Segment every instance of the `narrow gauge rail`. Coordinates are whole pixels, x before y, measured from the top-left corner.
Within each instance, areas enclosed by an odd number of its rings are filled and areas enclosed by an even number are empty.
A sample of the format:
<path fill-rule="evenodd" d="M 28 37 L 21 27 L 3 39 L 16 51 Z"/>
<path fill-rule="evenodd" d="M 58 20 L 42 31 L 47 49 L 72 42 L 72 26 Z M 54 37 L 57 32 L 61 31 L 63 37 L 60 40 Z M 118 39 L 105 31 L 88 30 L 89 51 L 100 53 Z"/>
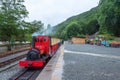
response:
<path fill-rule="evenodd" d="M 9 80 L 35 80 L 36 78 L 42 70 L 42 68 L 40 69 L 29 69 L 25 68 L 23 69 L 19 72 L 11 77 Z"/>
<path fill-rule="evenodd" d="M 34 67 L 41 69 L 45 66 L 50 58 L 55 58 L 53 57 L 59 47 L 60 47 L 61 41 L 60 39 L 56 38 L 53 37 L 53 38 L 49 36 L 34 36 L 33 38 L 32 47 L 27 54 L 27 59 L 24 61 L 20 61 L 19 64 L 20 66 L 25 67 L 26 67 L 27 70 L 25 70 L 19 74 L 17 75 L 14 76 L 16 77 L 11 77 L 10 80 L 34 80 L 37 78 L 34 78 L 34 75 L 40 71 L 36 70 L 29 70 L 29 68 L 36 68 Z"/>
<path fill-rule="evenodd" d="M 11 63 L 21 59 L 25 57 L 27 53 L 27 51 L 25 51 L 12 55 L 1 58 L 0 59 L 0 68 Z"/>
<path fill-rule="evenodd" d="M 52 58 L 50 58 L 46 64 L 42 67 L 38 67 L 38 68 L 33 67 L 31 68 L 32 67 L 28 68 L 24 68 L 16 74 L 12 76 L 9 80 L 35 80 L 38 76 L 38 74 L 39 76 L 42 70 L 43 72 L 43 69 L 47 66 L 49 68 L 51 66 L 53 70 L 54 67 L 53 66 L 55 65 L 56 59 L 58 58 L 59 54 L 57 53 L 55 53 Z M 54 65 L 50 65 L 51 64 L 52 64 Z M 54 57 L 58 57 L 56 58 Z M 59 49 L 58 48 L 58 50 L 59 50 Z M 53 60 L 54 60 L 54 61 L 53 62 Z M 52 62 L 49 62 L 50 61 Z M 48 70 L 49 72 L 49 69 Z M 45 77 L 46 77 L 46 76 L 45 75 Z"/>

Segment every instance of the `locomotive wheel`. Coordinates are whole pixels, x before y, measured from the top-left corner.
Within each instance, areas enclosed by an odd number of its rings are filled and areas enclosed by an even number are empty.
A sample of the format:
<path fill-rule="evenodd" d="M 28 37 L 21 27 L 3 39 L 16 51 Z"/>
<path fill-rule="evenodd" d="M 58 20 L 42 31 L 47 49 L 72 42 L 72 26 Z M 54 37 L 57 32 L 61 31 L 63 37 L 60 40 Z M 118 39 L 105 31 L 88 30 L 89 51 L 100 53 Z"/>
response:
<path fill-rule="evenodd" d="M 36 60 L 40 59 L 40 55 L 38 50 L 34 49 L 30 50 L 27 54 L 27 60 Z"/>

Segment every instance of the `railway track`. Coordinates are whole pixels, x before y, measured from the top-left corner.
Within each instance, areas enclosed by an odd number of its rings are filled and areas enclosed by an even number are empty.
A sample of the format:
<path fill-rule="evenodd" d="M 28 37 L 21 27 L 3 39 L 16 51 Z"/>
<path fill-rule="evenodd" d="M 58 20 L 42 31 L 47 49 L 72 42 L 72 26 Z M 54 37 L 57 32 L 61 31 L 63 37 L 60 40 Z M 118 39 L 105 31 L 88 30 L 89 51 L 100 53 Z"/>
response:
<path fill-rule="evenodd" d="M 49 72 L 46 74 L 48 75 L 43 77 L 47 77 L 46 78 L 51 76 L 51 74 L 48 74 L 50 72 L 54 69 L 54 67 L 57 57 L 58 59 L 58 54 L 59 56 L 58 52 L 50 59 L 49 59 L 47 63 L 41 68 L 24 68 L 16 74 L 14 75 L 10 78 L 8 79 L 11 80 L 35 80 L 38 76 L 39 75 L 41 74 L 41 70 L 43 73 L 43 70 L 47 69 L 46 72 Z M 39 80 L 46 80 L 41 78 L 40 78 Z M 54 65 L 50 65 L 53 64 L 54 64 Z M 58 50 L 59 52 L 59 49 Z M 49 63 L 49 61 L 50 61 L 50 62 Z"/>
<path fill-rule="evenodd" d="M 19 60 L 23 58 L 24 58 L 27 53 L 27 51 L 25 51 L 12 55 L 1 58 L 0 59 L 0 68 L 5 66 L 9 64 Z"/>
<path fill-rule="evenodd" d="M 39 68 L 33 69 L 29 69 L 25 68 L 23 69 L 16 74 L 12 76 L 9 80 L 35 80 L 36 78 L 42 70 L 44 68 L 38 69 Z"/>

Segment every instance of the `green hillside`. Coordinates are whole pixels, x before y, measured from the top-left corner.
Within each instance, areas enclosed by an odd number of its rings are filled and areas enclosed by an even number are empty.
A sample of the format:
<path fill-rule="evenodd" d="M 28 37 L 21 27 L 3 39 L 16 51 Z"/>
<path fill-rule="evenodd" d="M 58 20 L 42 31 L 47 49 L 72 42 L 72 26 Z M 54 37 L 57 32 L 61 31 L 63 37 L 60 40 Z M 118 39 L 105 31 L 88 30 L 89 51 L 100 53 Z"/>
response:
<path fill-rule="evenodd" d="M 55 26 L 55 30 L 53 31 L 55 31 L 54 35 L 57 36 L 61 38 L 68 39 L 72 37 L 73 36 L 83 36 L 87 34 L 92 35 L 90 34 L 94 34 L 94 33 L 99 31 L 101 35 L 102 34 L 106 34 L 116 36 L 120 36 L 120 28 L 119 30 L 120 23 L 119 25 L 120 21 L 120 1 L 118 0 L 100 0 L 99 5 L 97 7 L 93 8 L 90 10 L 81 14 L 74 16 L 73 16 L 69 18 L 65 21 Z"/>

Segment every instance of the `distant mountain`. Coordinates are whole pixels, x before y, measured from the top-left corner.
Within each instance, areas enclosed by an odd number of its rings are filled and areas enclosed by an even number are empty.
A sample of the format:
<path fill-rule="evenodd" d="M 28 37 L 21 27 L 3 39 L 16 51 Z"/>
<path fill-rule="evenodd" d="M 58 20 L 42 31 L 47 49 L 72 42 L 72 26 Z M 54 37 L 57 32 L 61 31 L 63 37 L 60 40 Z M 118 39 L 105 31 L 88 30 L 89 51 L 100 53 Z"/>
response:
<path fill-rule="evenodd" d="M 66 33 L 68 29 L 68 27 L 71 25 L 69 24 L 74 24 L 72 25 L 77 24 L 79 27 L 80 29 L 81 27 L 80 34 L 78 32 L 76 36 L 79 36 L 88 34 L 92 34 L 98 31 L 99 30 L 99 26 L 96 18 L 97 14 L 96 15 L 97 11 L 97 7 L 96 7 L 94 8 L 93 8 L 89 11 L 83 13 L 75 16 L 73 16 L 69 18 L 65 21 L 55 26 L 54 31 L 56 31 L 56 34 L 55 35 L 60 37 L 61 38 L 69 38 L 69 36 L 67 37 L 68 34 Z"/>
<path fill-rule="evenodd" d="M 99 34 L 105 34 L 113 36 L 117 36 L 120 37 L 120 1 L 118 0 L 100 0 L 99 5 L 97 7 L 93 8 L 90 10 L 81 14 L 74 16 L 73 16 L 69 18 L 63 22 L 55 26 L 53 32 L 54 30 L 54 36 L 56 36 L 60 38 L 68 39 L 72 37 L 73 36 L 85 36 L 83 35 L 89 34 L 90 35 L 95 33 L 99 31 Z"/>

